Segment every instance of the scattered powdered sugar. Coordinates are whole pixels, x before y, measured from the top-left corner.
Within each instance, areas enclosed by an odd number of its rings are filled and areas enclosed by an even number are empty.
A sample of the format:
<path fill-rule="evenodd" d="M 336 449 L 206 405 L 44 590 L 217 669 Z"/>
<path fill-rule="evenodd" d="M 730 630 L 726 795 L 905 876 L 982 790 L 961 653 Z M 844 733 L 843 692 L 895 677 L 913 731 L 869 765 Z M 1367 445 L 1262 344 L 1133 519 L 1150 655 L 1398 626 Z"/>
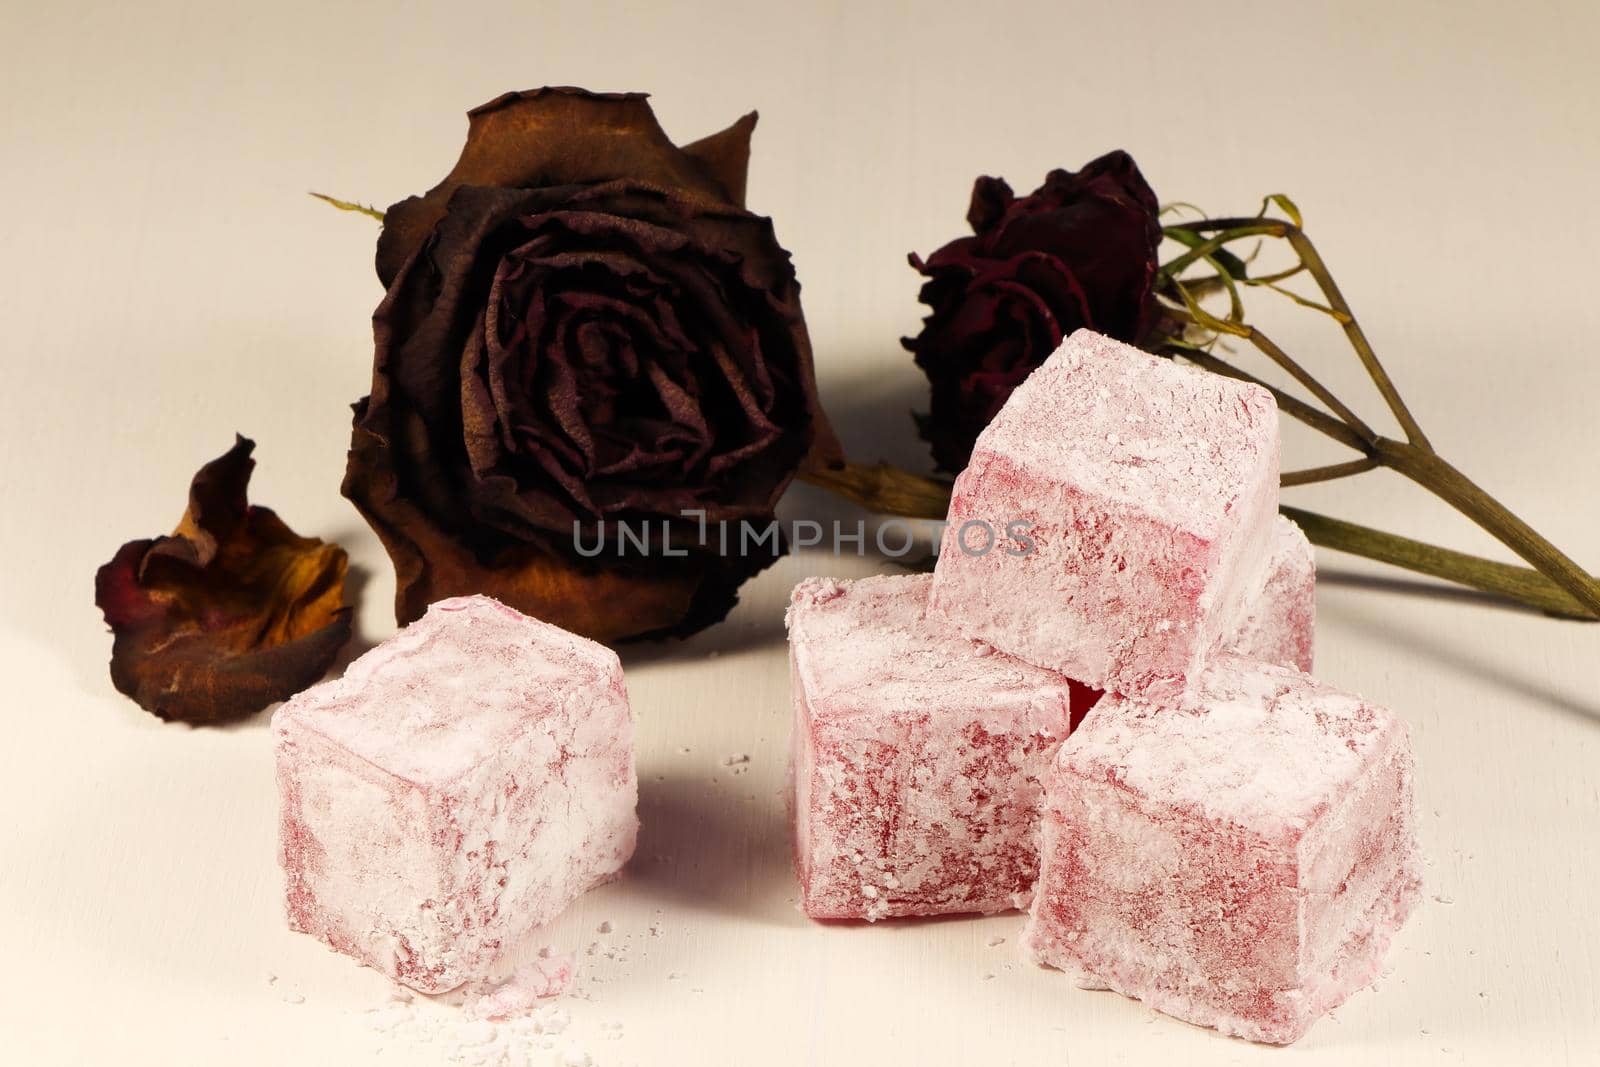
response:
<path fill-rule="evenodd" d="M 280 1000 L 284 1003 L 292 1005 L 299 1005 L 305 1003 L 305 996 L 296 990 L 288 989 L 280 989 Z M 276 973 L 269 971 L 265 974 L 266 984 L 270 987 L 278 987 L 279 979 Z"/>
<path fill-rule="evenodd" d="M 542 955 L 526 966 L 519 968 L 505 981 L 496 985 L 469 1005 L 469 1014 L 485 1020 L 502 1021 L 528 1013 L 539 1000 L 559 996 L 570 987 L 574 974 L 573 958 L 569 955 Z"/>
<path fill-rule="evenodd" d="M 354 1014 L 377 1036 L 379 1055 L 390 1049 L 421 1050 L 421 1055 L 432 1062 L 463 1067 L 526 1067 L 556 1065 L 595 1066 L 595 1042 L 621 1042 L 626 1034 L 622 1020 L 586 1017 L 581 1027 L 574 1025 L 572 1006 L 583 1004 L 585 1013 L 598 1006 L 604 982 L 624 976 L 632 953 L 648 956 L 652 938 L 661 937 L 664 928 L 658 908 L 645 934 L 628 932 L 611 919 L 596 920 L 591 928 L 602 936 L 573 953 L 525 943 L 515 955 L 519 962 L 506 977 L 472 984 L 440 996 L 422 995 L 396 983 L 378 1005 Z M 684 976 L 675 972 L 666 975 L 680 995 L 704 991 L 676 984 Z M 276 975 L 268 974 L 268 984 L 285 990 Z"/>
<path fill-rule="evenodd" d="M 551 1051 L 561 1048 L 562 1062 L 591 1063 L 587 1053 L 570 1042 L 558 1040 L 571 1024 L 571 1016 L 563 1007 L 542 1006 L 505 1019 L 475 1018 L 451 1005 L 424 1000 L 394 1001 L 366 1012 L 369 1027 L 383 1037 L 385 1047 L 425 1048 L 437 1055 L 441 1062 L 469 1067 L 522 1067 L 531 1062 L 545 1062 Z"/>

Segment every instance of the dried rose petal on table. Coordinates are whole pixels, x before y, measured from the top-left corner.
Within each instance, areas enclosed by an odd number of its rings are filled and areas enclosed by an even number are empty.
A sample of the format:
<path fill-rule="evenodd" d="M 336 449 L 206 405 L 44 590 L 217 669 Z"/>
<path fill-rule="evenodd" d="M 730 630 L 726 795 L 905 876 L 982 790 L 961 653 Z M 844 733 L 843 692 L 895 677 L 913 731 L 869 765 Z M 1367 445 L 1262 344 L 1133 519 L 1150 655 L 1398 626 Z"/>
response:
<path fill-rule="evenodd" d="M 192 481 L 188 508 L 173 535 L 126 543 L 96 575 L 96 600 L 114 634 L 110 674 L 117 689 L 160 718 L 193 723 L 211 723 L 241 718 L 295 693 L 321 678 L 352 633 L 351 609 L 342 606 L 348 556 L 339 546 L 296 535 L 268 508 L 248 504 L 247 487 L 253 468 L 253 442 L 241 436 L 229 452 L 201 468 Z"/>
<path fill-rule="evenodd" d="M 396 618 L 409 623 L 438 599 L 481 592 L 547 622 L 601 641 L 693 631 L 723 618 L 743 581 L 772 562 L 774 551 L 721 552 L 718 523 L 765 528 L 784 489 L 803 467 L 838 461 L 838 446 L 817 399 L 810 346 L 789 254 L 777 243 L 771 222 L 742 206 L 754 114 L 681 149 L 665 136 L 643 96 L 549 88 L 506 95 L 473 111 L 461 160 L 437 188 L 389 207 L 378 244 L 377 272 L 389 291 L 374 316 L 376 351 L 371 395 L 358 404 L 344 490 L 379 535 L 397 570 Z M 624 549 L 617 522 L 648 533 L 649 553 Z"/>

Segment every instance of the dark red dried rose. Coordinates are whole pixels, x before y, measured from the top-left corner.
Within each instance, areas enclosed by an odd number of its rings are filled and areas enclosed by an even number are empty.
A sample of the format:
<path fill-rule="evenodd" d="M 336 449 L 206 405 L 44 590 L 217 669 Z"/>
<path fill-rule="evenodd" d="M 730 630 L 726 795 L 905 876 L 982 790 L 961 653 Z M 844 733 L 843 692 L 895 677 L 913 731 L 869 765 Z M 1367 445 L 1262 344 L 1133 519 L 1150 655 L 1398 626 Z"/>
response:
<path fill-rule="evenodd" d="M 397 619 L 413 620 L 436 598 L 486 592 L 527 613 L 601 640 L 693 631 L 726 615 L 743 580 L 772 562 L 772 550 L 722 553 L 716 524 L 770 523 L 777 500 L 802 465 L 836 462 L 839 449 L 816 398 L 811 351 L 789 255 L 777 244 L 770 221 L 742 207 L 753 113 L 719 134 L 679 149 L 663 134 L 643 96 L 545 89 L 505 96 L 473 111 L 461 160 L 438 188 L 390 207 L 378 245 L 377 272 L 389 291 L 375 314 L 376 358 L 371 396 L 358 403 L 344 491 L 378 532 L 397 569 Z M 648 529 L 651 556 L 621 538 L 619 521 L 635 534 Z"/>
<path fill-rule="evenodd" d="M 96 574 L 96 600 L 114 634 L 111 673 L 116 688 L 162 719 L 208 724 L 240 718 L 297 692 L 321 678 L 351 634 L 351 609 L 342 606 L 347 554 L 338 546 L 295 535 L 270 509 L 248 504 L 247 487 L 254 466 L 252 442 L 240 436 L 231 451 L 201 468 L 192 481 L 188 508 L 172 536 L 128 542 Z"/>
<path fill-rule="evenodd" d="M 927 278 L 919 298 L 932 309 L 919 336 L 903 341 L 931 382 L 931 412 L 917 421 L 940 469 L 956 472 L 966 466 L 975 440 L 1017 386 L 1073 331 L 1083 326 L 1136 345 L 1145 339 L 1157 320 L 1154 295 L 1161 235 L 1156 197 L 1127 153 L 1114 150 L 1075 172 L 1054 169 L 1035 193 L 1019 199 L 1001 178 L 977 178 L 967 218 L 975 235 L 954 240 L 923 260 L 912 253 L 910 263 Z"/>

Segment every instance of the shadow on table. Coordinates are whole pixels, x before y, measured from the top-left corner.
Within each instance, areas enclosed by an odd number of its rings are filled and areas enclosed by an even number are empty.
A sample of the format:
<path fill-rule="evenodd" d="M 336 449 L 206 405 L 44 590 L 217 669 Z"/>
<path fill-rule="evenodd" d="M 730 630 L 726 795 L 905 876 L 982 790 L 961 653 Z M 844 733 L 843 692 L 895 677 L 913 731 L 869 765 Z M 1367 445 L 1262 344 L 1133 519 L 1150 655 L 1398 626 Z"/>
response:
<path fill-rule="evenodd" d="M 1330 586 L 1409 596 L 1438 602 L 1479 605 L 1518 615 L 1545 617 L 1545 613 L 1534 608 L 1511 601 L 1497 595 L 1445 582 L 1402 573 L 1378 575 L 1319 566 L 1317 573 L 1317 583 Z"/>
<path fill-rule="evenodd" d="M 927 444 L 918 435 L 911 413 L 929 409 L 929 388 L 926 379 L 913 363 L 911 355 L 897 346 L 884 358 L 860 358 L 829 359 L 821 366 L 820 399 L 851 460 L 867 463 L 888 462 L 917 473 L 933 473 Z"/>
<path fill-rule="evenodd" d="M 1592 725 L 1600 725 L 1600 700 L 1563 691 L 1529 672 L 1526 657 L 1503 644 L 1489 651 L 1479 645 L 1452 644 L 1447 634 L 1402 623 L 1380 611 L 1355 609 L 1354 602 L 1341 602 L 1340 613 L 1358 615 L 1361 629 L 1389 646 L 1430 661 L 1454 673 L 1517 696 L 1527 698 Z M 1404 579 L 1395 581 L 1334 571 L 1319 570 L 1318 583 L 1361 589 L 1392 589 L 1455 602 L 1483 604 L 1518 615 L 1538 617 L 1542 614 L 1475 591 Z M 1554 627 L 1588 627 L 1600 624 L 1551 618 L 1536 624 Z"/>
<path fill-rule="evenodd" d="M 733 614 L 727 619 L 685 638 L 668 638 L 620 643 L 616 649 L 625 671 L 652 663 L 736 654 L 755 649 L 785 645 L 786 632 L 782 611 L 756 612 L 743 612 L 736 606 Z"/>
<path fill-rule="evenodd" d="M 780 926 L 798 926 L 807 922 L 793 906 L 797 891 L 790 864 L 790 838 L 786 812 L 768 785 L 745 786 L 742 776 L 695 776 L 644 774 L 640 781 L 640 838 L 628 877 L 634 891 L 661 899 L 663 908 L 712 912 Z"/>

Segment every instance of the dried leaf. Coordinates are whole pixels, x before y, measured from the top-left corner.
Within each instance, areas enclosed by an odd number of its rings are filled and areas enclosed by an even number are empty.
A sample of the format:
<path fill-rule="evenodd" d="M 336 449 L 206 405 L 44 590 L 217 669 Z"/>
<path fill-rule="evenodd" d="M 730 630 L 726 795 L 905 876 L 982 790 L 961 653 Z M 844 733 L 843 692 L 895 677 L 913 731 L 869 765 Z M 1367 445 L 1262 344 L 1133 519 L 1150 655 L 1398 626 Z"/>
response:
<path fill-rule="evenodd" d="M 1303 217 L 1296 203 L 1285 194 L 1268 194 L 1263 200 L 1258 216 L 1265 217 L 1269 206 L 1275 205 L 1281 209 L 1296 227 L 1303 227 Z"/>
<path fill-rule="evenodd" d="M 189 506 L 172 536 L 128 542 L 96 574 L 96 601 L 115 635 L 110 671 L 115 687 L 160 718 L 195 723 L 220 722 L 244 717 L 319 680 L 351 634 L 351 609 L 342 606 L 347 555 L 339 546 L 295 535 L 269 508 L 249 505 L 246 491 L 254 465 L 253 442 L 240 436 L 231 451 L 202 467 L 191 483 Z"/>
<path fill-rule="evenodd" d="M 381 222 L 385 219 L 385 213 L 375 207 L 357 202 L 344 200 L 321 193 L 313 191 L 308 194 L 314 198 L 322 201 L 342 211 L 357 213 L 373 218 Z"/>

